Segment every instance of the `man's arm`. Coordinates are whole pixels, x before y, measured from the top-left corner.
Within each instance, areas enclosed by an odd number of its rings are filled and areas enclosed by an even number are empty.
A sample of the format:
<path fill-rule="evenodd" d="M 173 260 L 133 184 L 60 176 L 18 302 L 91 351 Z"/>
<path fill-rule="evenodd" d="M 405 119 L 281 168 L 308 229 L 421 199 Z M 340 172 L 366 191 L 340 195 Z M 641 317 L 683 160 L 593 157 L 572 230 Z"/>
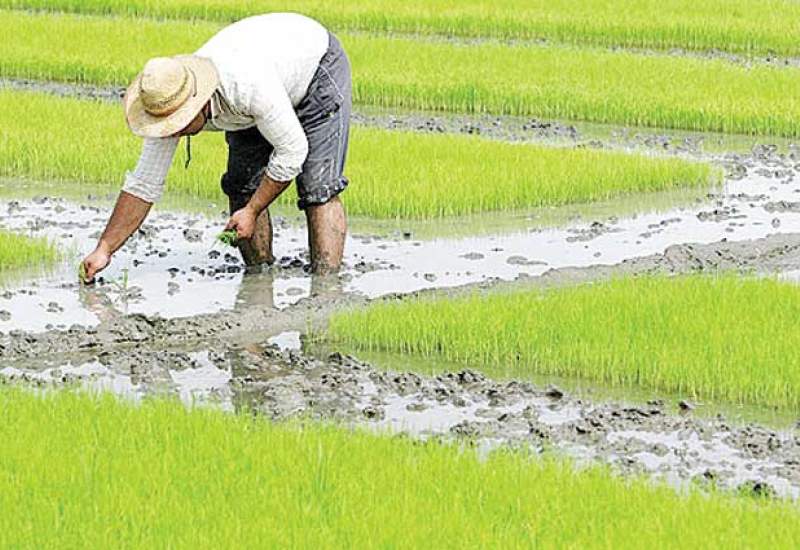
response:
<path fill-rule="evenodd" d="M 152 204 L 127 192 L 121 191 L 111 216 L 103 233 L 100 238 L 94 251 L 84 259 L 87 283 L 92 281 L 97 273 L 106 267 L 110 262 L 111 257 L 140 226 L 148 214 Z"/>
<path fill-rule="evenodd" d="M 256 122 L 256 127 L 268 143 L 272 144 L 273 150 L 257 190 L 246 206 L 232 215 L 225 229 L 236 229 L 240 239 L 248 239 L 252 237 L 257 216 L 270 205 L 289 185 L 300 172 L 308 154 L 308 140 L 288 95 L 277 74 L 267 74 L 253 84 L 259 90 L 248 103 L 248 107 Z"/>
<path fill-rule="evenodd" d="M 258 188 L 249 201 L 246 206 L 234 213 L 227 224 L 226 229 L 235 229 L 239 238 L 244 239 L 250 239 L 253 235 L 257 218 L 260 213 L 272 204 L 277 197 L 289 186 L 291 182 L 279 182 L 274 180 L 265 173 Z"/>
<path fill-rule="evenodd" d="M 86 269 L 86 282 L 92 281 L 96 274 L 109 265 L 111 255 L 118 250 L 141 224 L 147 215 L 153 203 L 159 199 L 163 191 L 165 179 L 179 141 L 177 136 L 167 138 L 146 138 L 143 142 L 142 151 L 135 170 L 127 174 L 124 185 L 108 223 L 94 251 L 85 258 L 83 262 Z"/>

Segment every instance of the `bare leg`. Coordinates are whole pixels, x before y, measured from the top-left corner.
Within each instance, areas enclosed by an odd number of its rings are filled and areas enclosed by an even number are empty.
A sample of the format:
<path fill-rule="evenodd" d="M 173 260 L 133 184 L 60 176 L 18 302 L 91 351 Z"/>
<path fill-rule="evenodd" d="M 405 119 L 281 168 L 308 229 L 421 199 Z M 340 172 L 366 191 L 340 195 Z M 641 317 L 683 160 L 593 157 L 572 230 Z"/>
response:
<path fill-rule="evenodd" d="M 274 261 L 274 256 L 272 251 L 273 235 L 271 220 L 268 210 L 264 209 L 256 220 L 256 228 L 253 237 L 247 240 L 239 240 L 237 244 L 243 259 L 247 266 L 255 266 L 265 264 L 272 264 Z M 230 197 L 229 204 L 231 213 L 243 207 L 248 201 L 239 202 Z"/>
<path fill-rule="evenodd" d="M 308 234 L 312 271 L 320 274 L 337 272 L 341 266 L 347 229 L 346 214 L 342 203 L 338 196 L 321 205 L 310 206 L 306 208 L 306 213 L 308 225 Z"/>

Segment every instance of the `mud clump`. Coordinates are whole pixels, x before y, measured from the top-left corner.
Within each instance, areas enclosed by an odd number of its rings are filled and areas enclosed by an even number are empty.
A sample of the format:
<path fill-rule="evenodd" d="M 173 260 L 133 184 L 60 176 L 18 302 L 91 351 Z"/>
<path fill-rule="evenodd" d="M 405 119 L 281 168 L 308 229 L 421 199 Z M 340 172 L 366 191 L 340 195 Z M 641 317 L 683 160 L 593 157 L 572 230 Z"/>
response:
<path fill-rule="evenodd" d="M 542 261 L 534 260 L 529 259 L 524 256 L 518 255 L 514 255 L 506 258 L 506 263 L 510 265 L 525 266 L 538 266 L 547 265 L 547 263 Z"/>
<path fill-rule="evenodd" d="M 588 242 L 608 233 L 616 233 L 622 231 L 621 229 L 595 220 L 588 228 L 582 229 L 570 229 L 569 231 L 572 235 L 566 238 L 566 242 Z"/>
<path fill-rule="evenodd" d="M 763 205 L 764 210 L 770 213 L 800 213 L 800 202 L 780 201 L 775 202 L 769 202 Z"/>

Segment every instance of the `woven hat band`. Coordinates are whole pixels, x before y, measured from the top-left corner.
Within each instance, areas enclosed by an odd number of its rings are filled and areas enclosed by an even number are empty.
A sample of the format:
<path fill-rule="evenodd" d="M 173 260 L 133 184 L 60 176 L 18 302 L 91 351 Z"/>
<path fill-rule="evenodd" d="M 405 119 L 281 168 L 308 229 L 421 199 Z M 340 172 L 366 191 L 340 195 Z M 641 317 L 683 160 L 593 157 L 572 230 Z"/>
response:
<path fill-rule="evenodd" d="M 176 63 L 177 66 L 171 67 L 173 74 L 169 75 L 156 75 L 151 79 L 142 78 L 140 82 L 140 97 L 145 111 L 152 116 L 167 116 L 178 111 L 192 93 L 190 79 L 193 79 L 186 67 Z M 167 87 L 168 83 L 173 85 Z M 179 69 L 180 73 L 176 74 Z"/>

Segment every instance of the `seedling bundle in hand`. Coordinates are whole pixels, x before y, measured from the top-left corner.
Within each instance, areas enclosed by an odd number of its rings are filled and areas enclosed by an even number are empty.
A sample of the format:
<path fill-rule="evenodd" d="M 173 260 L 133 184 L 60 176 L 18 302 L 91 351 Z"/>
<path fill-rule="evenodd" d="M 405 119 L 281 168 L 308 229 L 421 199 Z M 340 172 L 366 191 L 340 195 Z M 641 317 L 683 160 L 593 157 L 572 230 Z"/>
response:
<path fill-rule="evenodd" d="M 95 281 L 91 280 L 91 281 L 87 279 L 87 273 L 85 264 L 81 261 L 78 266 L 78 279 L 80 284 L 87 285 L 92 283 Z"/>
<path fill-rule="evenodd" d="M 231 230 L 226 230 L 217 235 L 216 239 L 220 242 L 226 245 L 231 247 L 235 246 L 238 239 L 238 235 L 236 230 L 230 229 Z"/>

